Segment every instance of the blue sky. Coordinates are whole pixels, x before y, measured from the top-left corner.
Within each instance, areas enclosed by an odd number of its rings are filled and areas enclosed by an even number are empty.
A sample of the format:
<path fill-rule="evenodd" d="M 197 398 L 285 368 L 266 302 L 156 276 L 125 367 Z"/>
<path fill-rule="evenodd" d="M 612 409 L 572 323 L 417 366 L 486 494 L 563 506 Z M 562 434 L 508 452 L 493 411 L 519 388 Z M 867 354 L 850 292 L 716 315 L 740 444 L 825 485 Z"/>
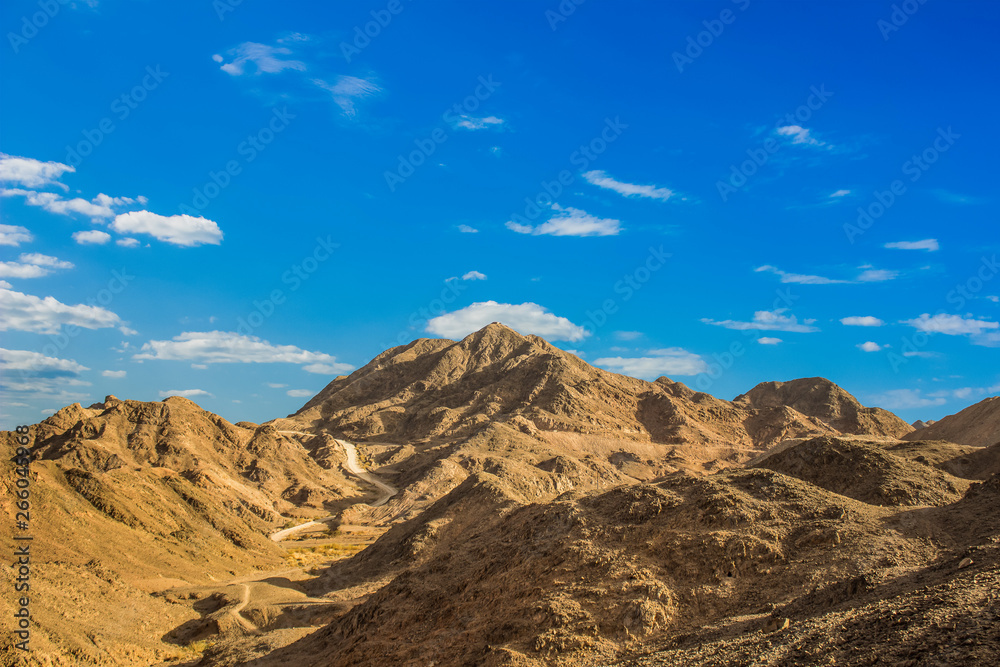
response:
<path fill-rule="evenodd" d="M 546 338 L 598 366 L 650 379 L 665 375 L 728 400 L 763 381 L 821 375 L 909 420 L 938 418 L 1000 391 L 997 202 L 997 5 L 990 2 L 768 2 L 757 0 L 653 3 L 565 2 L 462 3 L 431 2 L 190 2 L 38 0 L 3 4 L 0 254 L 2 428 L 34 422 L 67 403 L 99 401 L 107 394 L 149 401 L 180 392 L 228 419 L 261 421 L 291 413 L 335 376 L 359 367 L 387 347 L 422 337 L 459 337 L 495 319 Z"/>

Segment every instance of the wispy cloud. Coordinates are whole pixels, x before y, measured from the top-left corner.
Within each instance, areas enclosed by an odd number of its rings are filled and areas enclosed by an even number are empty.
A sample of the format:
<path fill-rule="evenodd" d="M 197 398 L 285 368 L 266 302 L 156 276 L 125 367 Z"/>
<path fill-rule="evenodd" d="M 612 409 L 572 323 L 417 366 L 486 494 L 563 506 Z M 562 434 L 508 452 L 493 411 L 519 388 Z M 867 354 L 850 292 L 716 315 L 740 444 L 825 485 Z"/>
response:
<path fill-rule="evenodd" d="M 465 224 L 461 224 L 457 226 L 459 232 L 464 233 L 477 233 L 480 231 L 475 228 Z"/>
<path fill-rule="evenodd" d="M 813 319 L 807 319 L 800 323 L 795 315 L 785 315 L 786 309 L 779 309 L 772 311 L 756 311 L 751 322 L 730 320 L 717 321 L 706 318 L 700 319 L 704 323 L 736 330 L 755 330 L 778 331 L 801 333 L 818 332 L 818 328 L 811 325 L 817 320 Z"/>
<path fill-rule="evenodd" d="M 877 327 L 885 324 L 883 320 L 873 316 L 849 316 L 840 319 L 841 324 L 848 326 Z"/>
<path fill-rule="evenodd" d="M 321 79 L 313 79 L 313 83 L 331 94 L 334 102 L 341 108 L 345 115 L 352 117 L 356 115 L 356 102 L 375 95 L 383 91 L 378 85 L 371 81 L 352 76 L 339 75 L 331 83 Z"/>
<path fill-rule="evenodd" d="M 884 244 L 884 248 L 907 250 L 923 250 L 932 252 L 939 250 L 939 242 L 935 239 L 926 239 L 922 240 L 909 242 L 908 241 L 892 242 Z"/>
<path fill-rule="evenodd" d="M 537 226 L 525 225 L 512 221 L 506 222 L 506 227 L 512 231 L 522 234 L 536 235 L 569 236 L 585 237 L 592 236 L 609 236 L 618 235 L 621 231 L 620 221 L 615 219 L 595 217 L 582 210 L 570 207 L 564 208 L 554 203 L 551 208 L 556 213 L 545 222 Z"/>
<path fill-rule="evenodd" d="M 666 201 L 677 194 L 671 189 L 654 185 L 644 185 L 628 183 L 616 180 L 605 172 L 597 169 L 583 173 L 583 178 L 590 183 L 602 188 L 611 190 L 626 197 L 640 197 L 656 199 Z"/>
<path fill-rule="evenodd" d="M 476 117 L 465 115 L 461 115 L 455 117 L 452 123 L 453 127 L 473 131 L 494 128 L 498 129 L 505 124 L 505 120 L 496 116 Z"/>
<path fill-rule="evenodd" d="M 863 351 L 868 352 L 876 352 L 881 350 L 884 346 L 872 341 L 868 341 L 857 345 L 857 347 Z"/>
<path fill-rule="evenodd" d="M 791 144 L 803 145 L 819 147 L 830 146 L 827 142 L 822 141 L 813 136 L 812 131 L 801 126 L 797 125 L 789 125 L 776 128 L 775 133 L 778 135 L 789 139 Z"/>
<path fill-rule="evenodd" d="M 830 194 L 828 198 L 841 198 L 847 196 L 851 194 L 851 190 L 845 189 L 840 189 Z"/>
<path fill-rule="evenodd" d="M 708 364 L 698 355 L 678 347 L 647 351 L 647 356 L 627 358 L 623 357 L 606 357 L 593 360 L 594 365 L 622 374 L 645 379 L 654 379 L 663 375 L 688 376 L 703 373 L 709 370 Z"/>
<path fill-rule="evenodd" d="M 239 76 L 247 73 L 247 66 L 252 65 L 255 74 L 268 73 L 277 73 L 287 69 L 302 71 L 306 71 L 306 64 L 299 61 L 282 57 L 291 55 L 292 51 L 286 47 L 276 47 L 253 42 L 245 42 L 227 51 L 231 58 L 228 63 L 221 54 L 214 55 L 212 59 L 221 64 L 220 69 L 233 76 Z"/>
<path fill-rule="evenodd" d="M 185 332 L 169 340 L 152 340 L 144 344 L 138 354 L 133 355 L 133 359 L 140 361 L 151 360 L 193 361 L 207 364 L 228 363 L 288 363 L 302 365 L 304 371 L 323 374 L 347 372 L 353 370 L 352 366 L 339 362 L 329 354 L 304 350 L 292 345 L 274 345 L 257 337 L 241 335 L 234 332 L 211 331 L 207 332 Z"/>
<path fill-rule="evenodd" d="M 781 283 L 818 285 L 841 284 L 850 284 L 887 281 L 898 277 L 898 272 L 888 270 L 867 268 L 854 279 L 836 279 L 818 275 L 791 273 L 784 271 L 773 265 L 763 265 L 753 270 L 757 272 L 766 272 L 780 276 Z"/>
<path fill-rule="evenodd" d="M 866 403 L 892 410 L 922 408 L 943 405 L 948 401 L 943 397 L 925 397 L 921 390 L 907 389 L 899 389 L 888 391 L 868 397 Z"/>

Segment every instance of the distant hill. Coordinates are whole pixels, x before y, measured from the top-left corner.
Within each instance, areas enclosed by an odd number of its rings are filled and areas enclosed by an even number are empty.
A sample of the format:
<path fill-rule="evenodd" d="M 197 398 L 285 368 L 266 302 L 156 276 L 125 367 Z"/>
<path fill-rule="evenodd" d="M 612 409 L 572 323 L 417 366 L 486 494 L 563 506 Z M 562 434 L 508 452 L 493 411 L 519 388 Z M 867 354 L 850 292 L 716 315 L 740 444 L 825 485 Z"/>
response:
<path fill-rule="evenodd" d="M 994 396 L 983 400 L 955 414 L 947 416 L 936 422 L 930 423 L 924 428 L 904 436 L 903 439 L 944 440 L 960 444 L 980 446 L 984 447 L 1000 443 L 1000 397 Z"/>

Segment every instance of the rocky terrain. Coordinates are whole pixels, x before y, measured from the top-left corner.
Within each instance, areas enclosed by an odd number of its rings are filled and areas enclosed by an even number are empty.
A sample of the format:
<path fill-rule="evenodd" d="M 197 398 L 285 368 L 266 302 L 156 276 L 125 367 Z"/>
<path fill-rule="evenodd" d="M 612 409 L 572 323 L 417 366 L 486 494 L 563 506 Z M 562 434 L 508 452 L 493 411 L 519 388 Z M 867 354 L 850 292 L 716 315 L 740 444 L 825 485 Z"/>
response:
<path fill-rule="evenodd" d="M 882 653 L 894 664 L 990 664 L 1000 658 L 1000 569 L 1000 402 L 990 399 L 917 431 L 888 411 L 866 406 L 823 377 L 764 383 L 728 402 L 664 378 L 648 382 L 599 370 L 540 339 L 494 323 L 460 341 L 420 340 L 385 352 L 349 376 L 337 378 L 295 414 L 263 424 L 231 424 L 180 397 L 153 404 L 109 399 L 86 408 L 74 404 L 33 428 L 35 487 L 44 495 L 45 533 L 38 536 L 39 598 L 58 602 L 37 608 L 38 649 L 31 664 L 312 665 L 628 665 L 873 664 Z M 341 440 L 355 445 L 366 476 L 351 471 Z M 291 525 L 284 542 L 268 536 Z"/>

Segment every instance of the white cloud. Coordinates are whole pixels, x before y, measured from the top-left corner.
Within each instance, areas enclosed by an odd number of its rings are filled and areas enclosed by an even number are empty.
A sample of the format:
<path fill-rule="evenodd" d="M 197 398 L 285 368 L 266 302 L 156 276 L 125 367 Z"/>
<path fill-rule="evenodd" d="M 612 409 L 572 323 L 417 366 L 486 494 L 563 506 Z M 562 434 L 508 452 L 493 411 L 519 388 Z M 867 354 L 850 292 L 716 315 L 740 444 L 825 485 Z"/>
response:
<path fill-rule="evenodd" d="M 939 314 L 931 316 L 925 312 L 918 318 L 903 321 L 902 324 L 907 324 L 923 332 L 930 333 L 940 333 L 948 335 L 978 335 L 990 330 L 1000 328 L 1000 323 L 963 317 L 959 315 Z"/>
<path fill-rule="evenodd" d="M 279 383 L 269 383 L 271 382 L 265 384 L 271 388 L 278 389 L 287 387 L 287 384 Z"/>
<path fill-rule="evenodd" d="M 115 371 L 111 370 L 102 370 L 102 376 L 107 378 L 116 379 L 121 379 L 126 377 L 127 373 L 125 370 L 119 370 Z"/>
<path fill-rule="evenodd" d="M 924 397 L 920 390 L 906 389 L 888 390 L 881 394 L 873 395 L 866 401 L 868 404 L 892 410 L 899 409 L 911 409 L 943 405 L 947 400 L 943 397 Z"/>
<path fill-rule="evenodd" d="M 857 282 L 882 282 L 892 280 L 898 277 L 898 272 L 890 270 L 874 269 L 869 269 L 862 272 L 857 278 Z"/>
<path fill-rule="evenodd" d="M 840 319 L 841 324 L 848 326 L 877 327 L 886 324 L 880 319 L 873 316 L 849 316 Z"/>
<path fill-rule="evenodd" d="M 160 398 L 164 398 L 174 396 L 178 396 L 187 398 L 198 397 L 215 397 L 210 393 L 201 389 L 187 389 L 185 390 L 172 390 L 160 391 L 159 394 Z"/>
<path fill-rule="evenodd" d="M 523 334 L 534 334 L 550 340 L 579 341 L 589 335 L 583 327 L 574 324 L 566 318 L 554 315 L 538 304 L 532 303 L 511 304 L 488 301 L 474 303 L 462 309 L 433 318 L 427 323 L 426 332 L 454 339 L 461 338 L 493 322 L 500 322 Z"/>
<path fill-rule="evenodd" d="M 347 364 L 339 363 L 314 363 L 303 366 L 303 370 L 310 373 L 328 375 L 340 375 L 353 370 L 353 367 Z"/>
<path fill-rule="evenodd" d="M 668 188 L 652 185 L 643 185 L 627 183 L 616 180 L 605 172 L 600 170 L 593 170 L 583 173 L 584 179 L 596 186 L 614 191 L 626 197 L 644 197 L 666 201 L 677 194 Z"/>
<path fill-rule="evenodd" d="M 353 370 L 353 366 L 335 361 L 335 357 L 324 353 L 307 351 L 291 345 L 274 345 L 257 337 L 241 335 L 233 332 L 211 331 L 207 332 L 185 332 L 168 341 L 152 340 L 143 345 L 140 352 L 132 357 L 137 360 L 172 360 L 200 362 L 205 364 L 224 363 L 288 363 L 304 365 L 304 371 L 317 373 L 336 372 L 340 373 Z"/>
<path fill-rule="evenodd" d="M 28 373 L 53 377 L 75 376 L 80 372 L 89 370 L 88 368 L 74 361 L 45 356 L 36 352 L 24 350 L 11 350 L 0 348 L 0 368 L 8 372 L 13 371 L 22 371 Z"/>
<path fill-rule="evenodd" d="M 837 198 L 844 197 L 851 194 L 851 190 L 841 189 L 834 192 L 829 195 L 830 198 Z"/>
<path fill-rule="evenodd" d="M 281 58 L 293 52 L 285 47 L 274 47 L 263 44 L 251 42 L 245 42 L 227 52 L 234 58 L 229 63 L 223 63 L 224 58 L 220 54 L 213 55 L 213 60 L 222 64 L 220 69 L 233 76 L 238 76 L 245 73 L 247 64 L 255 65 L 256 74 L 267 73 L 276 73 L 286 69 L 302 71 L 306 70 L 306 64 L 300 61 Z"/>
<path fill-rule="evenodd" d="M 0 349 L 0 372 L 3 376 L 2 390 L 8 394 L 14 394 L 24 398 L 54 400 L 66 403 L 75 402 L 85 399 L 86 395 L 66 391 L 70 387 L 88 386 L 91 384 L 78 378 L 78 374 L 89 369 L 75 361 L 46 356 L 34 351 Z M 6 396 L 3 404 L 10 406 L 14 405 Z"/>
<path fill-rule="evenodd" d="M 902 242 L 893 242 L 884 244 L 884 248 L 908 250 L 924 250 L 932 252 L 939 250 L 939 242 L 935 239 L 926 239 L 912 242 L 900 241 Z"/>
<path fill-rule="evenodd" d="M 75 305 L 67 305 L 50 296 L 42 298 L 7 289 L 0 289 L 0 330 L 14 330 L 50 334 L 58 333 L 61 326 L 70 324 L 89 329 L 108 328 L 123 325 L 118 315 L 101 307 L 81 304 Z"/>
<path fill-rule="evenodd" d="M 0 193 L 2 197 L 21 196 L 25 197 L 25 203 L 31 206 L 40 207 L 49 212 L 58 215 L 78 214 L 89 217 L 97 223 L 115 215 L 115 209 L 146 202 L 146 198 L 112 197 L 101 193 L 90 202 L 82 198 L 65 199 L 57 193 L 47 192 L 41 192 L 19 189 L 2 189 Z"/>
<path fill-rule="evenodd" d="M 293 389 L 287 391 L 286 394 L 291 397 L 311 397 L 315 394 L 313 391 L 304 389 Z"/>
<path fill-rule="evenodd" d="M 5 289 L 11 289 L 12 287 L 11 283 L 10 283 L 5 280 L 0 280 L 0 288 Z"/>
<path fill-rule="evenodd" d="M 462 233 L 477 233 L 480 231 L 475 228 L 465 224 L 458 225 L 458 230 Z"/>
<path fill-rule="evenodd" d="M 13 262 L 8 262 L 4 261 L 0 263 L 0 276 L 4 277 L 25 279 L 43 277 L 51 273 L 47 269 L 38 266 Z"/>
<path fill-rule="evenodd" d="M 763 265 L 755 269 L 755 272 L 769 272 L 774 274 L 780 276 L 782 283 L 808 284 L 840 284 L 850 282 L 846 280 L 833 279 L 815 275 L 789 273 L 781 270 L 774 266 L 770 265 Z"/>
<path fill-rule="evenodd" d="M 631 341 L 636 340 L 642 337 L 644 333 L 637 331 L 615 331 L 613 334 L 617 340 L 627 341 Z"/>
<path fill-rule="evenodd" d="M 814 319 L 808 319 L 799 324 L 796 316 L 783 315 L 787 309 L 778 309 L 773 311 L 756 311 L 751 322 L 729 320 L 717 321 L 705 318 L 700 321 L 704 323 L 736 330 L 756 330 L 779 331 L 803 333 L 816 332 L 820 330 L 813 325 Z"/>
<path fill-rule="evenodd" d="M 124 335 L 134 335 L 138 334 L 138 331 L 129 327 L 125 326 L 119 326 L 118 328 L 120 332 Z"/>
<path fill-rule="evenodd" d="M 789 125 L 777 128 L 775 131 L 779 136 L 790 137 L 792 144 L 799 144 L 819 147 L 826 146 L 826 142 L 821 141 L 812 136 L 811 131 L 798 125 Z"/>
<path fill-rule="evenodd" d="M 884 348 L 879 343 L 868 341 L 857 345 L 857 347 L 863 351 L 868 352 L 875 352 L 879 351 Z"/>
<path fill-rule="evenodd" d="M 186 215 L 161 216 L 147 211 L 134 211 L 117 216 L 111 224 L 111 229 L 122 234 L 148 234 L 161 241 L 180 246 L 189 247 L 205 244 L 219 245 L 224 237 L 216 222 L 205 218 Z"/>
<path fill-rule="evenodd" d="M 1000 303 L 1000 296 L 993 295 L 989 295 L 985 297 L 985 298 L 995 303 Z"/>
<path fill-rule="evenodd" d="M 24 227 L 4 224 L 0 224 L 0 245 L 17 247 L 23 242 L 31 242 L 34 238 L 30 231 Z"/>
<path fill-rule="evenodd" d="M 769 345 L 776 345 L 782 343 L 782 339 L 777 338 L 773 337 L 761 337 L 757 339 L 758 344 Z"/>
<path fill-rule="evenodd" d="M 477 130 L 486 129 L 492 126 L 501 126 L 505 124 L 504 120 L 495 116 L 481 117 L 474 117 L 466 115 L 460 115 L 453 124 L 456 128 L 471 130 Z"/>
<path fill-rule="evenodd" d="M 545 222 L 534 227 L 509 221 L 505 224 L 508 229 L 521 234 L 583 237 L 594 236 L 610 236 L 617 235 L 621 232 L 620 221 L 616 219 L 604 219 L 589 215 L 584 211 L 570 207 L 564 208 L 554 203 L 551 208 L 557 212 Z"/>
<path fill-rule="evenodd" d="M 61 184 L 59 180 L 63 173 L 75 172 L 75 167 L 56 162 L 43 162 L 30 158 L 14 156 L 0 153 L 0 181 L 16 183 L 31 188 L 55 186 L 68 189 L 67 185 Z"/>
<path fill-rule="evenodd" d="M 141 244 L 137 239 L 133 238 L 122 238 L 117 240 L 116 239 L 116 244 L 123 247 L 135 247 Z"/>
<path fill-rule="evenodd" d="M 54 271 L 75 268 L 71 262 L 59 260 L 58 258 L 38 253 L 22 253 L 19 257 L 17 262 L 0 262 L 0 277 L 31 278 L 44 277 Z"/>
<path fill-rule="evenodd" d="M 821 285 L 836 284 L 847 284 L 869 282 L 879 282 L 894 279 L 898 274 L 894 271 L 875 269 L 864 267 L 858 268 L 866 269 L 855 280 L 835 279 L 817 275 L 790 273 L 784 271 L 773 265 L 764 265 L 758 267 L 753 271 L 773 273 L 781 278 L 780 283 Z"/>
<path fill-rule="evenodd" d="M 79 244 L 84 245 L 103 245 L 110 241 L 111 237 L 108 233 L 97 230 L 89 230 L 87 231 L 79 231 L 72 234 L 72 238 Z"/>
<path fill-rule="evenodd" d="M 471 280 L 486 280 L 487 276 L 479 271 L 473 270 L 462 275 L 462 280 L 468 281 Z"/>
<path fill-rule="evenodd" d="M 650 350 L 647 356 L 635 358 L 611 357 L 593 360 L 594 365 L 605 368 L 614 372 L 645 379 L 654 379 L 663 375 L 694 375 L 708 371 L 708 364 L 698 355 L 677 347 L 658 350 Z"/>
<path fill-rule="evenodd" d="M 378 85 L 371 81 L 351 76 L 340 75 L 332 83 L 319 79 L 314 79 L 313 83 L 319 87 L 331 93 L 334 101 L 342 110 L 344 114 L 351 117 L 356 115 L 355 103 L 359 100 L 373 96 L 383 91 Z"/>

